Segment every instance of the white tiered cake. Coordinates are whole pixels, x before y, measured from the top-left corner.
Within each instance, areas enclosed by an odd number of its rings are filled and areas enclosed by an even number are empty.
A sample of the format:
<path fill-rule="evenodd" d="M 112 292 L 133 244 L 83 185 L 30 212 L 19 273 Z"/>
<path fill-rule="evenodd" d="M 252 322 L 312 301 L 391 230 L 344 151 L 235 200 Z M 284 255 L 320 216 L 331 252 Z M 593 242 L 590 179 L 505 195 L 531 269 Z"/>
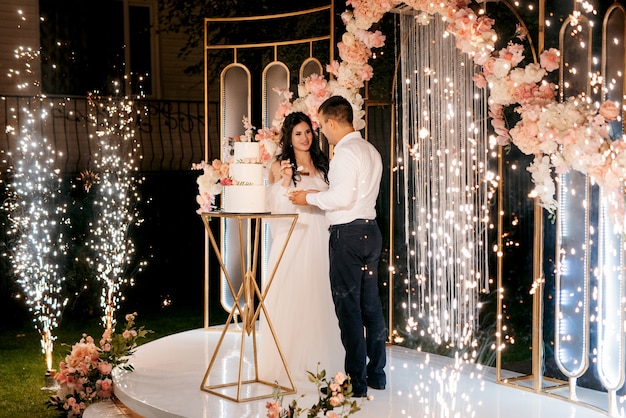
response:
<path fill-rule="evenodd" d="M 229 168 L 229 175 L 232 180 L 232 185 L 224 186 L 222 192 L 222 208 L 224 212 L 231 213 L 262 213 L 266 212 L 265 193 L 265 187 L 263 179 L 263 166 L 260 162 L 260 150 L 258 142 L 234 142 L 234 155 Z"/>

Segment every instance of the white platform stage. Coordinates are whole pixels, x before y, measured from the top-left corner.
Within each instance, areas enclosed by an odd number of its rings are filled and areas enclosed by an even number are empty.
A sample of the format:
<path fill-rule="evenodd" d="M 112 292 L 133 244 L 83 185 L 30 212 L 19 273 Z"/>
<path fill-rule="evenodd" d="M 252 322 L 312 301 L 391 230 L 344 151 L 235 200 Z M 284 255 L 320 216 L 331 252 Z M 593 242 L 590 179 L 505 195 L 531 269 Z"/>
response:
<path fill-rule="evenodd" d="M 518 388 L 496 383 L 495 368 L 464 365 L 461 370 L 455 369 L 453 359 L 394 346 L 388 346 L 387 367 L 388 385 L 385 391 L 369 390 L 372 400 L 365 400 L 355 418 L 470 418 L 596 418 L 609 416 L 596 408 L 583 406 L 547 394 L 537 394 Z M 140 346 L 130 361 L 136 370 L 130 373 L 116 370 L 114 374 L 115 394 L 132 411 L 145 417 L 227 418 L 266 417 L 265 403 L 271 399 L 236 402 L 201 390 L 200 386 L 222 331 L 222 327 L 187 331 L 162 338 Z M 232 328 L 226 334 L 215 365 L 210 374 L 212 381 L 237 382 L 241 336 L 241 332 Z M 315 384 L 300 382 L 307 377 L 295 371 L 291 371 L 298 390 L 297 394 L 285 396 L 285 401 L 305 395 L 298 403 L 306 408 L 317 400 Z M 577 397 L 589 404 L 606 410 L 607 394 L 579 388 Z M 261 387 L 263 392 L 267 391 L 265 384 L 247 385 L 247 398 L 259 393 L 255 386 Z"/>

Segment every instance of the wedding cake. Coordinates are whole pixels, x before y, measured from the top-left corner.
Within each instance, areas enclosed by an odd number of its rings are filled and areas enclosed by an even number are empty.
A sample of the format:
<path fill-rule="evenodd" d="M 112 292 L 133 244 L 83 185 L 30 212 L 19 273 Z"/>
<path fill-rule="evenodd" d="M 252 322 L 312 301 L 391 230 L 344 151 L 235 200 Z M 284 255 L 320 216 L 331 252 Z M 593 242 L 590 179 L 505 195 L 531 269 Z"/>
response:
<path fill-rule="evenodd" d="M 232 184 L 224 186 L 222 192 L 222 208 L 224 212 L 231 213 L 262 213 L 266 212 L 265 193 L 265 187 L 263 179 L 263 165 L 260 158 L 260 146 L 259 142 L 235 142 L 233 147 L 234 151 L 233 157 L 229 166 L 229 176 L 232 180 Z"/>

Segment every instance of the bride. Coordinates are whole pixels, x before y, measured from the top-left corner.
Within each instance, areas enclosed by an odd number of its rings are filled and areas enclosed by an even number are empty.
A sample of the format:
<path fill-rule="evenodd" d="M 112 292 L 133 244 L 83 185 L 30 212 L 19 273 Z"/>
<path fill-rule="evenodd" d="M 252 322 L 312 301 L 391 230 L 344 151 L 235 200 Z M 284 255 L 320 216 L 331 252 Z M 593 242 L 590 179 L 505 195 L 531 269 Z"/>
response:
<path fill-rule="evenodd" d="M 309 117 L 300 111 L 286 115 L 282 128 L 281 146 L 283 151 L 272 164 L 268 173 L 267 206 L 272 213 L 298 213 L 297 222 L 265 299 L 265 306 L 279 345 L 294 383 L 308 382 L 307 371 L 315 373 L 324 369 L 329 376 L 344 370 L 343 362 L 345 353 L 342 344 L 329 283 L 328 228 L 323 211 L 314 206 L 295 206 L 289 201 L 288 194 L 291 189 L 305 189 L 328 190 L 328 158 L 321 150 Z M 262 334 L 259 346 L 260 379 L 288 387 L 289 381 L 265 317 L 261 314 L 260 330 Z M 272 271 L 291 224 L 291 219 L 268 218 L 273 243 L 268 260 L 268 272 Z"/>

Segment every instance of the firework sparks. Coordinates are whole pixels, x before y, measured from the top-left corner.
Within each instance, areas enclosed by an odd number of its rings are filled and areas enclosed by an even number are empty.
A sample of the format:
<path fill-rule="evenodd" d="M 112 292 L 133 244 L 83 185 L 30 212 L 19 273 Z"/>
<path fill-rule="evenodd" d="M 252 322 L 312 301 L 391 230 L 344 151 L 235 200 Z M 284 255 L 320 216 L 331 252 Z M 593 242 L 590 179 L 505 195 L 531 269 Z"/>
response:
<path fill-rule="evenodd" d="M 70 222 L 66 218 L 66 205 L 62 204 L 60 190 L 62 181 L 58 171 L 54 166 L 57 154 L 44 138 L 35 135 L 33 127 L 36 121 L 46 120 L 47 112 L 41 107 L 39 98 L 35 97 L 28 108 L 13 109 L 15 120 L 24 121 L 20 127 L 7 129 L 7 133 L 19 136 L 19 143 L 15 157 L 12 182 L 8 185 L 10 198 L 3 204 L 10 220 L 9 241 L 11 250 L 9 255 L 17 282 L 21 287 L 26 305 L 34 317 L 33 322 L 41 338 L 42 351 L 45 355 L 48 370 L 52 369 L 53 334 L 67 300 L 62 297 L 62 285 L 64 278 L 61 273 L 61 267 L 66 250 L 65 237 L 61 229 Z M 38 54 L 20 47 L 16 52 L 17 56 L 30 62 L 39 58 Z"/>
<path fill-rule="evenodd" d="M 89 99 L 91 108 L 90 121 L 95 128 L 98 145 L 98 153 L 96 157 L 96 165 L 100 174 L 98 178 L 91 174 L 83 172 L 89 181 L 90 189 L 93 185 L 95 193 L 94 205 L 96 217 L 90 229 L 92 235 L 89 244 L 94 253 L 94 257 L 91 261 L 97 276 L 102 284 L 101 305 L 104 309 L 103 322 L 107 329 L 111 329 L 115 323 L 114 313 L 119 307 L 122 286 L 129 283 L 128 271 L 133 259 L 135 248 L 129 233 L 132 226 L 140 222 L 135 204 L 139 199 L 136 181 L 133 174 L 136 170 L 134 158 L 138 151 L 138 146 L 133 129 L 134 115 L 133 102 L 127 99 L 102 98 L 91 95 Z"/>

